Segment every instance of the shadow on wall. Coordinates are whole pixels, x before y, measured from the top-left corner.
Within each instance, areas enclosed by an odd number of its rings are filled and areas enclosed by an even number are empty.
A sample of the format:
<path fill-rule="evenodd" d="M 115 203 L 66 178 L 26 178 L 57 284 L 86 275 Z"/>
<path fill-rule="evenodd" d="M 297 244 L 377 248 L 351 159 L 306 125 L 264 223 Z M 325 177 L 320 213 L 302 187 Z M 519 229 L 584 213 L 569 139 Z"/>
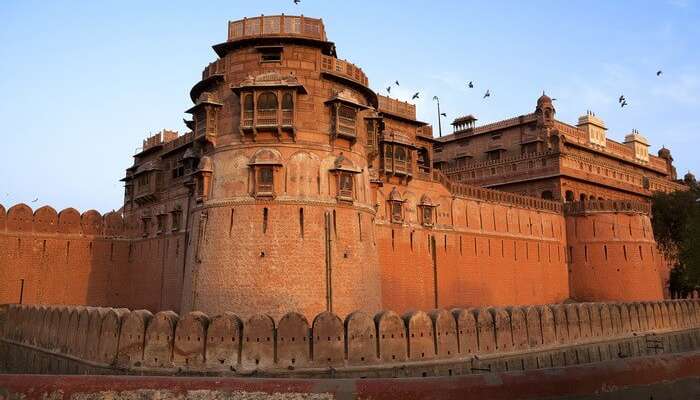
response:
<path fill-rule="evenodd" d="M 178 308 L 181 279 L 177 275 L 177 268 L 166 269 L 168 262 L 182 254 L 183 238 L 179 235 L 155 238 L 147 238 L 136 241 L 130 240 L 135 234 L 133 225 L 127 226 L 120 215 L 113 211 L 103 216 L 93 209 L 81 214 L 71 207 L 58 212 L 47 205 L 34 211 L 25 204 L 18 204 L 6 211 L 0 204 L 0 302 L 6 303 L 45 304 L 86 304 L 108 306 L 148 307 L 152 309 Z"/>

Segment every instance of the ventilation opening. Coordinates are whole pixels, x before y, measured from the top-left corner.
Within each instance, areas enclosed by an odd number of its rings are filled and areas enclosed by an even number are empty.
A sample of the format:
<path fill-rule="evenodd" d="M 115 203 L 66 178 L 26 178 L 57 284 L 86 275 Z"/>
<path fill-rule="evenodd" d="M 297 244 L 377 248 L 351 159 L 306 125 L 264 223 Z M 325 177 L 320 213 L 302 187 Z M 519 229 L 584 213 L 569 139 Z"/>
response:
<path fill-rule="evenodd" d="M 262 230 L 263 228 L 263 233 L 266 233 L 268 225 L 268 209 L 266 206 L 263 210 L 263 223 Z"/>
<path fill-rule="evenodd" d="M 299 222 L 300 232 L 300 236 L 303 240 L 304 236 L 304 210 L 305 209 L 301 208 L 299 210 Z"/>

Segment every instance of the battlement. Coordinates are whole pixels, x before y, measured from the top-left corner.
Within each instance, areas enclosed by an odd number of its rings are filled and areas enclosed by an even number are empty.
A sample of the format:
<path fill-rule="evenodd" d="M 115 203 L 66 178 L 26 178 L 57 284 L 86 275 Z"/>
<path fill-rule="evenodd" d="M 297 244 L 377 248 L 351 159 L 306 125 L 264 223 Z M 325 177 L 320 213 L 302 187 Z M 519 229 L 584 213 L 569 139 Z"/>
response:
<path fill-rule="evenodd" d="M 169 142 L 178 138 L 179 134 L 177 131 L 172 131 L 165 129 L 143 140 L 141 151 L 142 152 Z"/>
<path fill-rule="evenodd" d="M 126 226 L 122 215 L 114 211 L 101 215 L 97 210 L 89 210 L 82 213 L 73 208 L 66 208 L 59 212 L 49 206 L 40 207 L 34 211 L 27 204 L 21 203 L 11 207 L 7 210 L 0 204 L 0 233 L 6 232 L 11 233 L 62 234 L 87 235 L 93 236 L 116 237 L 126 236 Z"/>
<path fill-rule="evenodd" d="M 646 203 L 624 200 L 591 200 L 589 201 L 580 201 L 564 203 L 564 211 L 567 215 L 584 214 L 595 212 L 616 212 L 650 214 L 651 212 L 651 206 Z"/>
<path fill-rule="evenodd" d="M 181 316 L 169 310 L 153 314 L 144 310 L 67 306 L 7 305 L 2 311 L 4 323 L 0 326 L 1 350 L 12 354 L 0 354 L 0 358 L 19 363 L 6 367 L 32 372 L 32 365 L 21 366 L 19 360 L 30 360 L 30 351 L 39 350 L 44 354 L 81 363 L 81 370 L 88 367 L 105 372 L 121 370 L 131 374 L 152 373 L 163 374 L 180 373 L 249 374 L 284 376 L 321 376 L 322 371 L 333 370 L 332 377 L 363 375 L 371 371 L 374 376 L 389 376 L 398 367 L 426 376 L 426 370 L 446 374 L 468 374 L 517 369 L 537 369 L 652 354 L 662 351 L 683 351 L 676 337 L 657 336 L 650 351 L 646 335 L 696 334 L 700 323 L 700 300 L 672 300 L 646 303 L 578 303 L 506 308 L 474 308 L 409 312 L 401 316 L 388 310 L 373 315 L 354 311 L 343 320 L 331 312 L 319 313 L 311 323 L 301 314 L 290 312 L 277 321 L 265 314 L 254 315 L 245 320 L 230 312 L 211 317 L 201 312 L 191 312 Z"/>
<path fill-rule="evenodd" d="M 318 19 L 301 16 L 288 16 L 283 14 L 279 15 L 253 17 L 234 21 L 229 21 L 228 38 L 229 42 L 258 37 L 268 36 L 289 37 L 296 37 L 327 41 L 324 25 L 321 19 Z"/>
<path fill-rule="evenodd" d="M 384 112 L 404 117 L 412 120 L 416 120 L 416 106 L 407 102 L 402 101 L 385 96 L 381 95 L 377 95 L 379 105 L 378 109 L 380 112 Z"/>

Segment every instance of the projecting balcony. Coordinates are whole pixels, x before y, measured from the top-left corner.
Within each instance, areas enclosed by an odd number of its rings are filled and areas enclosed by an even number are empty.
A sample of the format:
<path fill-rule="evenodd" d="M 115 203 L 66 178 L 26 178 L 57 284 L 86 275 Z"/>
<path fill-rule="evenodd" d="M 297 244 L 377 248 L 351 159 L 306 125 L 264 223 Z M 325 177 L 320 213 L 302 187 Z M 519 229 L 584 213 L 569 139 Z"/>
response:
<path fill-rule="evenodd" d="M 336 131 L 336 136 L 339 137 L 354 141 L 357 138 L 356 133 L 356 126 L 355 119 L 338 116 L 338 119 Z"/>
<path fill-rule="evenodd" d="M 242 113 L 241 128 L 244 130 L 254 130 L 258 131 L 267 130 L 294 130 L 294 110 L 257 110 L 257 112 L 251 111 L 245 111 Z"/>
<path fill-rule="evenodd" d="M 410 161 L 401 160 L 395 159 L 385 159 L 384 164 L 384 172 L 390 174 L 411 177 L 413 174 L 411 163 Z"/>

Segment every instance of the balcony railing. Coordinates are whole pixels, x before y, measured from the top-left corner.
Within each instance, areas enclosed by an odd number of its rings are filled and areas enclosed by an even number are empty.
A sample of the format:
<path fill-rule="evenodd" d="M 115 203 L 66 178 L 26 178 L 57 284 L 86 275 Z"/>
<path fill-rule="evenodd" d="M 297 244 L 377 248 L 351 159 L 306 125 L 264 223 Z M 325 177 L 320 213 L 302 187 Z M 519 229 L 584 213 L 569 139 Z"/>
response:
<path fill-rule="evenodd" d="M 281 112 L 282 124 L 284 126 L 292 126 L 293 124 L 294 111 L 292 110 L 284 110 L 284 108 Z"/>
<path fill-rule="evenodd" d="M 242 127 L 251 127 L 253 126 L 254 116 L 254 112 L 252 111 L 244 111 L 243 113 L 243 117 L 241 123 Z"/>
<path fill-rule="evenodd" d="M 278 117 L 277 110 L 258 110 L 257 115 L 256 126 L 274 126 L 278 125 Z"/>

